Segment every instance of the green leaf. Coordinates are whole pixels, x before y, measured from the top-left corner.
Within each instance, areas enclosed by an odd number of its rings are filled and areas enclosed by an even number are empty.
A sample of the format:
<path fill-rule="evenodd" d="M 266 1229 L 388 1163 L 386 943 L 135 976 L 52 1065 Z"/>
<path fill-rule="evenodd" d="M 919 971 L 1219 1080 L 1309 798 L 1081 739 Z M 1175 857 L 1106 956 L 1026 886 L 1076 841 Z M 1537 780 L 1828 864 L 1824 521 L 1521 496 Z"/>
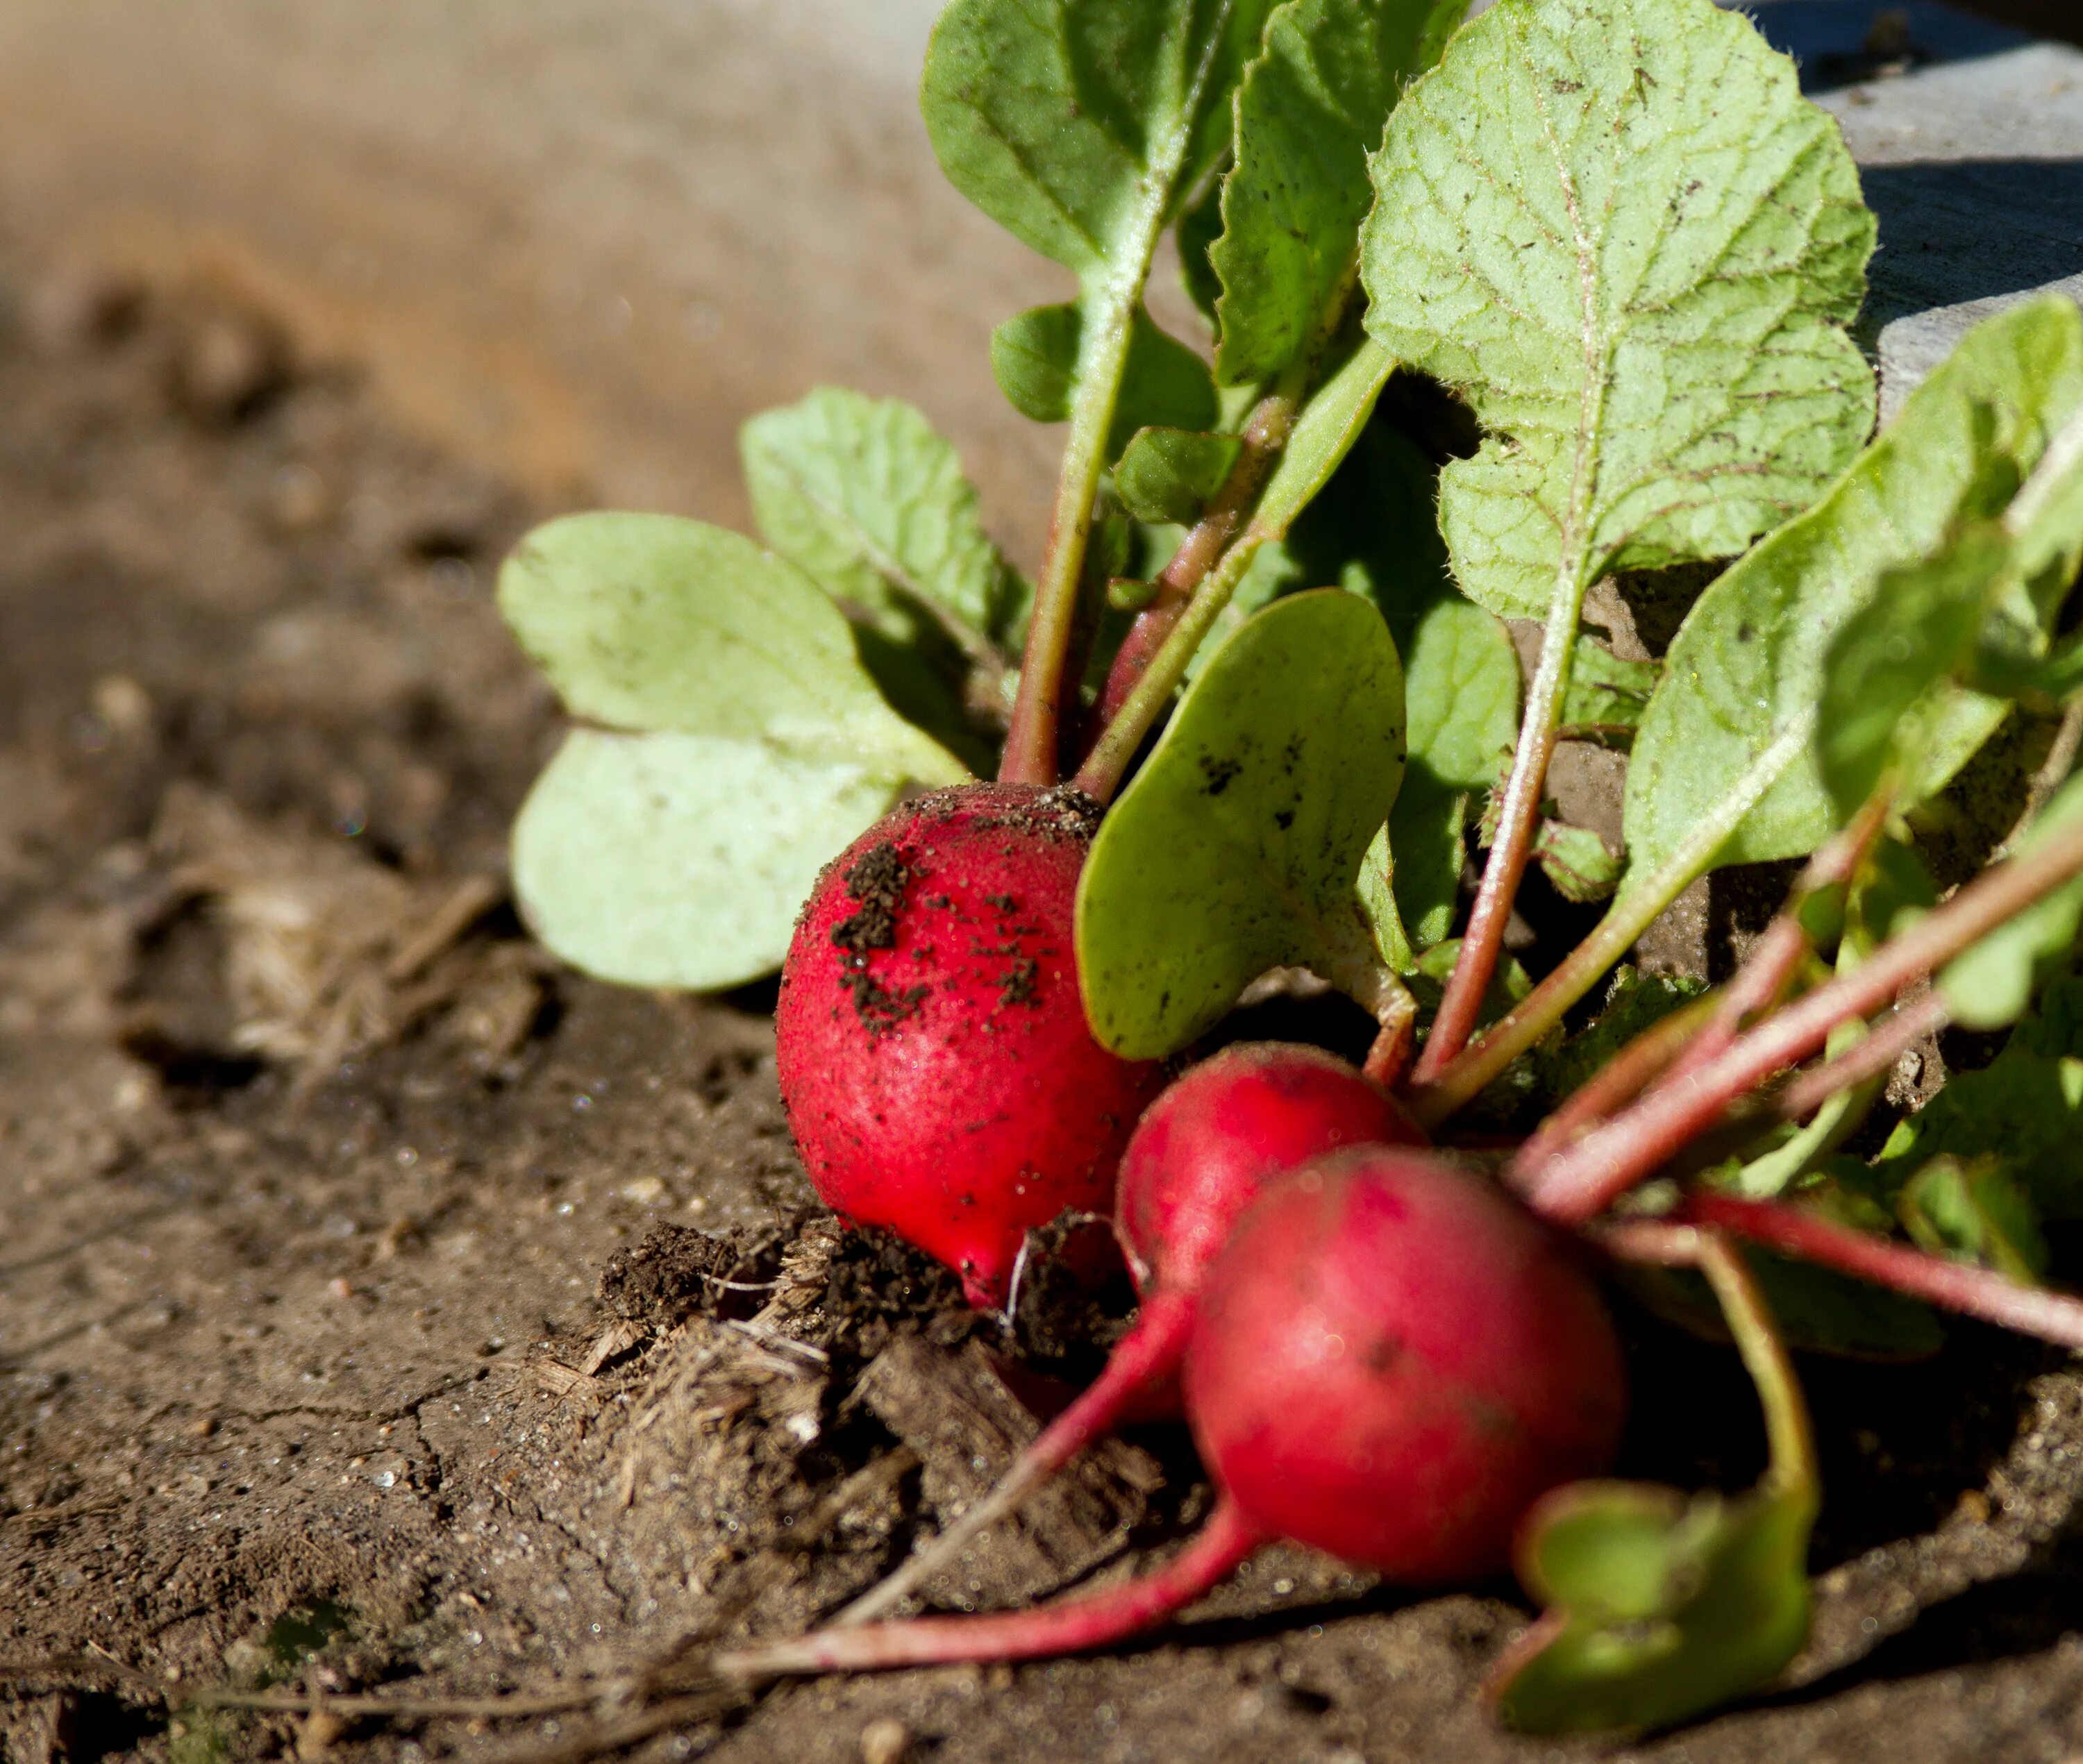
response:
<path fill-rule="evenodd" d="M 898 791 L 890 774 L 837 757 L 820 758 L 757 741 L 674 732 L 631 734 L 583 728 L 573 731 L 527 797 L 513 829 L 514 887 L 531 930 L 559 957 L 598 977 L 632 985 L 716 990 L 770 973 L 786 955 L 794 919 L 822 867 L 889 808 Z"/>
<path fill-rule="evenodd" d="M 2065 958 L 2074 947 L 2083 916 L 2083 878 L 2077 878 L 2045 896 L 1948 964 L 1936 979 L 1958 1025 L 1984 1030 L 2009 1025 L 2023 1015 L 2049 966 Z M 2016 855 L 2024 858 L 2043 846 L 2056 833 L 2083 821 L 2083 775 L 2073 776 L 2056 792 L 2016 846 Z"/>
<path fill-rule="evenodd" d="M 1626 660 L 1587 636 L 1578 636 L 1561 715 L 1563 735 L 1630 741 L 1663 675 L 1663 665 L 1654 660 Z"/>
<path fill-rule="evenodd" d="M 1557 1733 L 1669 1726 L 1754 1688 L 1781 1670 L 1806 1641 L 1810 1602 L 1805 1563 L 1815 1500 L 1810 1488 L 1776 1490 L 1770 1482 L 1734 1500 L 1711 1492 L 1689 1499 L 1658 1485 L 1595 1481 L 1569 1485 L 1542 1498 L 1528 1517 L 1519 1556 L 1521 1579 L 1549 1612 L 1501 1661 L 1488 1690 L 1504 1721 L 1523 1732 Z"/>
<path fill-rule="evenodd" d="M 1301 964 L 1357 993 L 1376 985 L 1354 892 L 1363 853 L 1392 805 L 1404 761 L 1402 676 L 1392 641 L 1372 607 L 1341 590 L 1319 590 L 1276 601 L 1221 646 L 1188 692 L 1149 759 L 1102 824 L 1080 884 L 1076 917 L 1078 963 L 1088 1015 L 1102 1044 L 1132 1058 L 1173 1053 L 1219 1020 L 1247 984 L 1272 967 Z"/>
<path fill-rule="evenodd" d="M 1118 458 L 1137 430 L 1147 427 L 1203 431 L 1215 425 L 1219 415 L 1215 390 L 1205 361 L 1161 329 L 1139 306 L 1132 319 L 1126 361 L 1106 449 L 1109 458 Z M 1033 308 L 1005 321 L 993 331 L 991 363 L 1000 388 L 1016 410 L 1033 420 L 1047 423 L 1069 420 L 1076 388 L 1085 327 L 1081 307 L 1075 303 Z"/>
<path fill-rule="evenodd" d="M 1195 306 L 1212 323 L 1222 289 L 1208 253 L 1222 231 L 1221 202 L 1222 191 L 1220 175 L 1209 179 L 1202 193 L 1181 215 L 1176 226 L 1176 240 L 1181 260 L 1182 286 Z"/>
<path fill-rule="evenodd" d="M 1970 528 L 1954 537 L 1936 557 L 1883 574 L 1870 600 L 1848 617 L 1825 652 L 1815 743 L 1817 767 L 1840 820 L 1848 819 L 1872 793 L 1891 765 L 1904 764 L 1912 777 L 1923 771 L 1924 728 L 1944 715 L 1946 703 L 1927 703 L 1964 660 L 1982 624 L 1991 589 L 2010 566 L 2013 547 L 1999 528 Z"/>
<path fill-rule="evenodd" d="M 1625 793 L 1625 827 L 1630 863 L 1629 888 L 1671 867 L 1658 888 L 1718 864 L 1780 859 L 1810 851 L 1837 822 L 1811 747 L 1828 645 L 1847 618 L 1870 600 L 1885 573 L 1932 556 L 1963 521 L 1996 517 L 2063 420 L 2083 399 L 2083 315 L 2068 301 L 2051 296 L 2025 303 L 1980 323 L 1912 398 L 1902 413 L 1815 509 L 1776 533 L 1722 576 L 1696 601 L 1666 656 L 1666 673 L 1634 743 Z M 1910 783 L 1911 799 L 1940 787 L 1995 727 L 2002 707 L 1964 693 L 1946 705 L 1930 736 L 1924 769 Z"/>
<path fill-rule="evenodd" d="M 1197 433 L 1182 429 L 1147 428 L 1138 431 L 1123 453 L 1116 470 L 1115 488 L 1123 504 L 1135 518 L 1146 523 L 1190 525 L 1225 482 L 1241 450 L 1241 439 L 1233 435 Z"/>
<path fill-rule="evenodd" d="M 2076 1155 L 2083 1138 L 2083 979 L 2060 979 L 2047 989 L 2034 1012 L 2021 1023 L 1999 1056 L 1986 1067 L 1954 1074 L 1920 1112 L 1897 1125 L 1876 1168 L 1899 1183 L 1908 1172 L 1937 1157 L 1949 1155 L 1967 1162 L 1993 1155 L 2019 1183 L 2042 1215 L 2062 1221 L 2083 1218 L 2083 1164 Z"/>
<path fill-rule="evenodd" d="M 2018 1283 L 2035 1285 L 2045 1272 L 2048 1255 L 2036 1211 L 2027 1193 L 1994 1157 L 1967 1160 L 1943 1155 L 1926 1163 L 1904 1186 L 1897 1205 L 1910 1237 L 1928 1251 L 1992 1268 Z"/>
<path fill-rule="evenodd" d="M 853 634 L 831 600 L 805 576 L 737 535 L 668 516 L 601 514 L 564 517 L 529 534 L 502 569 L 498 596 L 508 622 L 577 718 L 602 727 L 574 731 L 531 793 L 515 829 L 514 881 L 525 914 L 553 952 L 601 977 L 636 984 L 719 988 L 771 971 L 786 951 L 792 919 L 820 867 L 886 808 L 908 781 L 953 784 L 969 777 L 958 761 L 888 708 L 856 654 Z"/>
<path fill-rule="evenodd" d="M 1026 596 L 1022 584 L 983 530 L 975 492 L 963 474 L 957 453 L 917 408 L 897 399 L 872 399 L 844 389 L 822 386 L 794 404 L 755 416 L 741 431 L 741 450 L 754 514 L 768 542 L 836 597 L 863 610 L 887 635 L 906 642 L 914 638 L 919 612 L 953 623 L 962 647 L 1016 649 L 1023 631 Z"/>
<path fill-rule="evenodd" d="M 1553 887 L 1566 900 L 1583 905 L 1610 897 L 1619 884 L 1622 867 L 1620 859 L 1611 852 L 1595 831 L 1553 819 L 1542 819 L 1536 831 L 1531 853 Z"/>
<path fill-rule="evenodd" d="M 497 595 L 506 622 L 576 718 L 618 729 L 667 731 L 763 741 L 781 749 L 869 764 L 888 776 L 939 783 L 965 781 L 969 774 L 945 751 L 891 712 L 859 662 L 851 629 L 830 599 L 800 572 L 735 534 L 677 517 L 598 513 L 562 517 L 536 529 L 522 541 L 501 570 Z"/>
<path fill-rule="evenodd" d="M 1477 457 L 1449 464 L 1443 477 L 1442 522 L 1459 580 L 1472 600 L 1504 616 L 1543 618 L 1605 570 L 1726 556 L 1810 504 L 1856 452 L 1872 426 L 1874 378 L 1844 328 L 1859 310 L 1875 227 L 1835 120 L 1800 96 L 1794 64 L 1768 47 L 1748 19 L 1703 0 L 1532 0 L 1495 6 L 1457 34 L 1439 64 L 1397 106 L 1372 169 L 1379 198 L 1362 239 L 1369 331 L 1390 354 L 1465 392 L 1488 434 Z"/>
<path fill-rule="evenodd" d="M 1790 1345 L 1801 1351 L 1893 1363 L 1908 1363 L 1930 1357 L 1942 1349 L 1946 1335 L 1937 1314 L 1922 1302 L 1831 1270 L 1752 1248 L 1744 1255 Z M 1726 1327 L 1711 1291 L 1697 1276 L 1686 1271 L 1632 1269 L 1620 1278 L 1630 1295 L 1657 1316 L 1708 1340 L 1725 1340 Z M 1838 1222 L 1887 1234 L 1894 1228 L 1894 1216 L 1884 1209 L 1862 1209 L 1859 1217 Z M 1802 1190 L 1801 1205 L 1815 1205 L 1818 1190 Z M 1821 1207 L 1834 1215 L 1840 1209 Z"/>
<path fill-rule="evenodd" d="M 1236 99 L 1236 163 L 1221 187 L 1222 231 L 1209 256 L 1222 287 L 1216 375 L 1229 386 L 1270 380 L 1309 348 L 1350 291 L 1359 226 L 1372 201 L 1366 156 L 1380 144 L 1386 120 L 1409 80 L 1433 64 L 1468 0 L 1289 0 L 1272 14 L 1262 54 L 1248 67 Z"/>
<path fill-rule="evenodd" d="M 1554 1103 L 1561 1101 L 1592 1078 L 1634 1039 L 1706 991 L 1706 982 L 1688 977 L 1645 973 L 1629 964 L 1615 969 L 1599 1014 L 1590 1023 L 1542 1057 L 1540 1062 L 1542 1092 Z"/>
<path fill-rule="evenodd" d="M 1129 6 L 1109 0 L 953 0 L 935 27 L 927 53 L 920 103 L 935 154 L 956 188 L 1025 243 L 1088 279 L 1110 272 L 1139 283 L 1160 231 L 1231 146 L 1228 97 L 1260 38 L 1273 0 L 1144 0 Z"/>

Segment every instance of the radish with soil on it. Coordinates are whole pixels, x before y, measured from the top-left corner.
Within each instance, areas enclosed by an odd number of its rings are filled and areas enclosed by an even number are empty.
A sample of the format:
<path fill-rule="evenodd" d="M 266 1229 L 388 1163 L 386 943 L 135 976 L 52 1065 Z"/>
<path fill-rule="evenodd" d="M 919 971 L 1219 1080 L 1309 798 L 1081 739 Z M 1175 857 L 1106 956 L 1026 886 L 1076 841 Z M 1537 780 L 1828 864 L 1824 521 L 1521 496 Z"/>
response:
<path fill-rule="evenodd" d="M 1092 1040 L 1078 992 L 1070 926 L 1076 882 L 1096 817 L 1096 806 L 1072 791 L 1000 784 L 940 791 L 894 811 L 826 869 L 800 920 L 784 973 L 776 1011 L 778 1077 L 787 1116 L 805 1167 L 821 1197 L 844 1219 L 883 1226 L 958 1270 L 972 1303 L 1001 1305 L 1025 1235 L 1065 1212 L 1105 1209 L 1122 1146 L 1163 1074 L 1158 1064 L 1122 1060 Z"/>
<path fill-rule="evenodd" d="M 1411 1146 L 1362 1146 L 1319 1158 L 1277 1179 L 1248 1210 L 1206 1272 L 1185 1353 L 1184 1390 L 1189 1424 L 1220 1497 L 1201 1535 L 1155 1576 L 1038 1610 L 841 1628 L 721 1656 L 719 1669 L 745 1676 L 1033 1657 L 1107 1645 L 1158 1623 L 1202 1594 L 1265 1542 L 1290 1538 L 1414 1587 L 1448 1584 L 1502 1568 L 1526 1509 L 1549 1488 L 1604 1469 L 1616 1445 L 1625 1409 L 1622 1360 L 1608 1312 L 1571 1246 L 1486 1181 Z"/>
<path fill-rule="evenodd" d="M 893 1575 L 840 1611 L 834 1623 L 848 1627 L 882 1614 L 952 1561 L 968 1542 L 1016 1508 L 1025 1495 L 1134 1412 L 1177 1408 L 1177 1377 L 1206 1270 L 1219 1255 L 1239 1217 L 1273 1179 L 1334 1150 L 1363 1144 L 1422 1145 L 1423 1136 L 1385 1091 L 1333 1055 L 1308 1045 L 1253 1042 L 1224 1049 L 1174 1081 L 1143 1116 L 1121 1160 L 1114 1228 L 1142 1300 L 1141 1311 L 1096 1379 L 1025 1450 L 995 1487 Z"/>

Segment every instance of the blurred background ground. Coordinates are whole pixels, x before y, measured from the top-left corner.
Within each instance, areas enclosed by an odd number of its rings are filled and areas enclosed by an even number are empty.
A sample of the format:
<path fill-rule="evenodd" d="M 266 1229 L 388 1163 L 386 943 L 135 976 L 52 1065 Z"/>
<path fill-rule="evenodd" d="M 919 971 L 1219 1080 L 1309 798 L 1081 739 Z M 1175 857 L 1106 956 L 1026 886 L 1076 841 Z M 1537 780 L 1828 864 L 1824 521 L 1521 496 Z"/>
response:
<path fill-rule="evenodd" d="M 505 825 L 556 734 L 549 698 L 508 644 L 488 600 L 498 557 L 531 518 L 594 500 L 738 518 L 737 421 L 823 378 L 915 398 L 961 442 L 1007 543 L 1032 559 L 1050 437 L 1019 427 L 988 382 L 983 341 L 996 318 L 1060 290 L 938 183 L 909 106 L 927 3 L 573 3 L 14 0 L 0 15 L 0 1747 L 12 1760 L 557 1758 L 618 1718 L 587 1707 L 402 1723 L 180 1711 L 198 1683 L 485 1694 L 622 1682 L 688 1635 L 787 1628 L 874 1575 L 1017 1424 L 931 1280 L 810 1230 L 775 1095 L 763 994 L 699 1002 L 616 992 L 555 969 L 521 936 L 501 884 Z M 2072 1518 L 2083 1479 L 2083 1382 L 2035 1350 L 1967 1330 L 1930 1365 L 1810 1368 L 1830 1466 L 1816 1644 L 1784 1691 L 1637 1751 L 1512 1741 L 1488 1728 L 1470 1693 L 1524 1614 L 1506 1587 L 1408 1602 L 1296 1555 L 1271 1557 L 1177 1631 L 1116 1659 L 785 1689 L 633 1740 L 640 1756 L 837 1764 L 904 1740 L 918 1759 L 1290 1760 L 2065 1758 L 2083 1750 L 2083 1613 Z M 1113 1459 L 1025 1534 L 978 1554 L 942 1597 L 1004 1598 L 1132 1564 L 1196 1513 L 1191 1458 L 1160 1435 Z M 1724 1355 L 1639 1332 L 1637 1471 L 1737 1485 L 1756 1469 L 1752 1402 Z M 1880 118 L 1913 64 L 1881 54 L 1857 68 Z"/>

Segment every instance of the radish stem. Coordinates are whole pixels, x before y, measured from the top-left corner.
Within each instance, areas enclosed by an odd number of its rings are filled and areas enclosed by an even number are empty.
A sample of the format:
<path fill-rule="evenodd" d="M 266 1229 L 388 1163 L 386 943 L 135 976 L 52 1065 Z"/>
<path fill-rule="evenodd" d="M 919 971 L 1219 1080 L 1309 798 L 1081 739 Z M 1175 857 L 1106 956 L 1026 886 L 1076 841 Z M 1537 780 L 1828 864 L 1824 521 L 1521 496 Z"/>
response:
<path fill-rule="evenodd" d="M 1177 1365 L 1192 1320 L 1191 1302 L 1177 1294 L 1158 1293 L 1146 1302 L 1131 1331 L 1116 1345 L 1100 1376 L 1025 1450 L 999 1483 L 890 1576 L 840 1610 L 829 1627 L 850 1628 L 881 1617 L 955 1559 L 963 1547 L 989 1526 L 1015 1512 L 1029 1492 L 1081 1452 L 1112 1431 L 1129 1401 Z"/>
<path fill-rule="evenodd" d="M 1511 1180 L 1536 1210 L 1556 1222 L 1580 1225 L 1644 1179 L 1734 1103 L 1772 1074 L 1816 1052 L 1838 1024 L 1880 1008 L 1900 991 L 2083 870 L 2083 825 L 2063 829 L 2030 855 L 1990 869 L 1944 905 L 1878 949 L 1867 962 L 1779 1012 L 1694 1074 L 1655 1089 L 1628 1112 L 1540 1161 L 1515 1159 Z"/>
<path fill-rule="evenodd" d="M 1684 1216 L 1701 1224 L 1914 1298 L 2079 1351 L 2083 1351 L 2083 1298 L 2020 1285 L 1994 1270 L 1961 1263 L 1840 1225 L 1802 1209 L 1780 1202 L 1746 1201 L 1701 1190 L 1688 1197 Z"/>
<path fill-rule="evenodd" d="M 799 1638 L 755 1646 L 717 1656 L 713 1665 L 720 1673 L 743 1678 L 893 1668 L 932 1664 L 1021 1660 L 1092 1651 L 1134 1635 L 1180 1611 L 1218 1584 L 1257 1550 L 1264 1540 L 1226 1498 L 1187 1547 L 1153 1573 L 1038 1610 L 925 1618 L 819 1631 Z"/>

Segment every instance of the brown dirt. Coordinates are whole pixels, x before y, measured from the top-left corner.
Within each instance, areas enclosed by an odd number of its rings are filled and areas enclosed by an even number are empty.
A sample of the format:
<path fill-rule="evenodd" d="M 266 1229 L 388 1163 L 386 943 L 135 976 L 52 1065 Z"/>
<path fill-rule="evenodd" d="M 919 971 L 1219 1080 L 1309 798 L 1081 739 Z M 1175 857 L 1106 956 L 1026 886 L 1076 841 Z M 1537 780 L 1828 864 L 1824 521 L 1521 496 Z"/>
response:
<path fill-rule="evenodd" d="M 556 969 L 522 936 L 501 886 L 504 828 L 555 732 L 550 700 L 505 639 L 488 599 L 495 561 L 530 513 L 500 486 L 387 433 L 345 373 L 296 362 L 267 319 L 194 289 L 141 289 L 0 261 L 0 1747 L 10 1760 L 563 1757 L 618 1732 L 639 1757 L 819 1764 L 864 1758 L 1294 1762 L 1612 1758 L 2056 1760 L 2083 1749 L 2083 1602 L 2071 1523 L 2083 1476 L 2083 1381 L 2039 1352 L 1971 1330 L 1925 1366 L 1812 1368 L 1830 1476 L 1815 1643 L 1783 1691 L 1639 1749 L 1525 1743 L 1495 1732 L 1472 1699 L 1485 1664 L 1525 1620 L 1508 1587 L 1409 1600 L 1296 1551 L 1269 1554 L 1175 1629 L 1118 1656 L 987 1673 L 944 1669 L 686 1703 L 655 1733 L 632 1711 L 688 1680 L 687 1644 L 792 1628 L 868 1583 L 949 1501 L 968 1499 L 1068 1361 L 1066 1283 L 1012 1343 L 950 1306 L 951 1282 L 872 1238 L 842 1236 L 811 1216 L 775 1096 L 767 996 L 696 1002 L 615 991 Z M 1106 1454 L 1017 1534 L 980 1550 L 935 1595 L 953 1603 L 1016 1599 L 1161 1550 L 1204 1503 L 1184 1443 L 1161 1432 Z M 1635 1471 L 1734 1485 L 1756 1466 L 1755 1407 L 1728 1356 L 1637 1324 Z M 564 1711 L 389 1720 L 193 1707 L 196 1688 L 225 1685 L 428 1697 L 579 1690 Z"/>

